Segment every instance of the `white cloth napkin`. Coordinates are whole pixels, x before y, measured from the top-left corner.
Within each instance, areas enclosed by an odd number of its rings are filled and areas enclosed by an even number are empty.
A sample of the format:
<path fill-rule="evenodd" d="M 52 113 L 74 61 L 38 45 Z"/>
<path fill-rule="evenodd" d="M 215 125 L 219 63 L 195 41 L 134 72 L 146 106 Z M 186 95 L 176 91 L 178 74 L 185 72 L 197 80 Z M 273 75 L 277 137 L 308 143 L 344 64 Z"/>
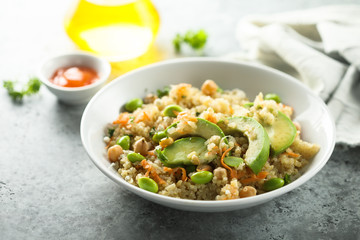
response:
<path fill-rule="evenodd" d="M 360 5 L 334 5 L 313 9 L 268 15 L 252 15 L 241 19 L 237 27 L 237 36 L 243 51 L 228 56 L 237 59 L 253 61 L 273 67 L 293 75 L 307 85 L 327 103 L 336 123 L 337 131 L 337 142 L 355 146 L 360 145 L 360 24 Z"/>

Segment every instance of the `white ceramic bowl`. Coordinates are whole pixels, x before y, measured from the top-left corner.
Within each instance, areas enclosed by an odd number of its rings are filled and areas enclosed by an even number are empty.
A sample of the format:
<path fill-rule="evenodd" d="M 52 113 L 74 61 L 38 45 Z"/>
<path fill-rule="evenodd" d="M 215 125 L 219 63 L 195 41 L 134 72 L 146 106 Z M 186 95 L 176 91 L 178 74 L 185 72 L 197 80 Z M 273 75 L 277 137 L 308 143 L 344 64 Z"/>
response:
<path fill-rule="evenodd" d="M 74 53 L 72 54 L 66 54 L 53 57 L 44 61 L 41 65 L 39 70 L 38 75 L 43 84 L 61 101 L 68 104 L 82 104 L 87 103 L 96 92 L 104 85 L 110 74 L 111 70 L 110 64 L 105 60 L 95 56 L 89 54 L 83 53 Z M 63 87 L 53 84 L 49 79 L 52 77 L 56 70 L 62 67 L 69 67 L 71 66 L 81 66 L 88 67 L 93 69 L 97 72 L 99 76 L 99 80 L 89 85 L 81 87 L 77 87 L 73 88 Z"/>
<path fill-rule="evenodd" d="M 118 78 L 106 86 L 93 97 L 84 111 L 81 123 L 81 136 L 83 145 L 91 159 L 104 174 L 123 187 L 140 196 L 156 203 L 182 210 L 212 212 L 233 210 L 250 207 L 269 201 L 298 187 L 310 179 L 325 165 L 332 153 L 335 142 L 335 127 L 326 106 L 320 98 L 315 95 L 305 86 L 292 77 L 270 68 L 235 62 L 204 58 L 193 58 L 167 61 L 141 68 L 124 75 Z M 233 200 L 217 201 L 205 201 L 178 199 L 155 194 L 141 189 L 128 183 L 111 167 L 106 155 L 103 139 L 105 125 L 118 117 L 120 107 L 129 99 L 137 97 L 144 97 L 147 92 L 156 92 L 156 89 L 162 88 L 167 85 L 187 82 L 199 88 L 205 79 L 213 79 L 221 88 L 226 89 L 240 88 L 246 92 L 251 101 L 261 91 L 265 93 L 272 92 L 278 93 L 281 97 L 283 102 L 293 107 L 295 120 L 302 125 L 302 138 L 310 142 L 319 144 L 321 148 L 319 152 L 306 168 L 302 176 L 288 185 L 276 190 L 252 197 Z M 314 191 L 324 191 L 319 188 Z"/>

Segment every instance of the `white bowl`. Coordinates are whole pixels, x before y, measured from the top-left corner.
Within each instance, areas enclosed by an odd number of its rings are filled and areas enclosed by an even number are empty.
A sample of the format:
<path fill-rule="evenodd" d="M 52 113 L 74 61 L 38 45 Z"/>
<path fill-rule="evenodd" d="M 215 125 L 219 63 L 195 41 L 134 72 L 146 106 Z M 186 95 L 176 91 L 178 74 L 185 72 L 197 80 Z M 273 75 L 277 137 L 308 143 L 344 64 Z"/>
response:
<path fill-rule="evenodd" d="M 88 54 L 84 53 L 74 53 L 72 54 L 68 54 L 56 56 L 46 60 L 41 65 L 39 70 L 38 75 L 43 84 L 61 101 L 68 104 L 82 104 L 87 103 L 96 92 L 104 85 L 110 74 L 111 70 L 110 64 L 105 60 L 101 58 Z M 87 86 L 70 88 L 68 87 L 62 87 L 54 84 L 49 80 L 53 75 L 57 69 L 64 67 L 69 67 L 72 66 L 81 66 L 88 67 L 93 69 L 97 72 L 99 76 L 99 80 Z"/>
<path fill-rule="evenodd" d="M 156 203 L 183 210 L 210 212 L 227 211 L 251 207 L 268 201 L 298 187 L 310 179 L 325 165 L 332 153 L 335 142 L 335 126 L 324 102 L 310 91 L 311 90 L 292 77 L 271 68 L 252 65 L 243 63 L 204 58 L 183 59 L 167 61 L 147 66 L 133 71 L 118 78 L 106 86 L 93 97 L 84 111 L 81 122 L 81 136 L 83 145 L 94 164 L 108 177 L 126 189 L 140 196 Z M 284 103 L 293 107 L 295 119 L 302 125 L 302 138 L 310 142 L 319 144 L 321 148 L 319 152 L 310 163 L 301 177 L 289 184 L 276 190 L 252 197 L 232 200 L 214 201 L 189 200 L 173 198 L 156 194 L 143 190 L 128 183 L 111 167 L 107 158 L 103 140 L 104 134 L 104 127 L 118 116 L 120 107 L 129 99 L 137 97 L 144 97 L 147 92 L 153 92 L 167 85 L 187 82 L 199 88 L 205 79 L 212 79 L 223 89 L 239 88 L 245 91 L 249 99 L 253 100 L 256 95 L 261 91 L 265 93 L 274 92 L 280 95 Z M 315 189 L 315 191 L 322 191 L 325 189 Z"/>

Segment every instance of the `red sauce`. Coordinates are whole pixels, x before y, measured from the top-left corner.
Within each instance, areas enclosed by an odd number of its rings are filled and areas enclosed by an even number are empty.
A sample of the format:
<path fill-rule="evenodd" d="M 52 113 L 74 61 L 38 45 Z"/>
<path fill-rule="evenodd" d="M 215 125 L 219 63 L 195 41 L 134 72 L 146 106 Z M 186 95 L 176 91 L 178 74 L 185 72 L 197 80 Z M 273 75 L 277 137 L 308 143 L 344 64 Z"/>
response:
<path fill-rule="evenodd" d="M 97 73 L 94 69 L 86 67 L 78 66 L 73 66 L 71 67 L 59 68 L 53 75 L 50 80 L 53 83 L 59 86 L 72 88 L 73 87 L 80 87 L 88 85 L 93 83 L 98 80 L 99 80 L 99 77 Z"/>

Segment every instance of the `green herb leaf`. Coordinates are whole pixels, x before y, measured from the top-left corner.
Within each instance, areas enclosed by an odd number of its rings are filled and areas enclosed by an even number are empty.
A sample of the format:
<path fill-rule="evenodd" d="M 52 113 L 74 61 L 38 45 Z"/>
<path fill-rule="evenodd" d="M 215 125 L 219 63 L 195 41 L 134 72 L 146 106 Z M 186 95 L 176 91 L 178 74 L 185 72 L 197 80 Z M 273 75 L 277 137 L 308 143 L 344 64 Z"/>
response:
<path fill-rule="evenodd" d="M 161 97 L 169 95 L 170 89 L 170 87 L 169 86 L 165 86 L 164 89 L 158 89 L 157 92 L 158 97 L 161 98 Z"/>
<path fill-rule="evenodd" d="M 109 128 L 108 130 L 108 134 L 110 138 L 113 136 L 115 129 L 116 128 Z"/>
<path fill-rule="evenodd" d="M 291 179 L 289 178 L 292 177 L 288 174 L 285 174 L 284 179 L 284 185 L 288 185 L 287 184 L 291 183 Z"/>
<path fill-rule="evenodd" d="M 9 80 L 3 82 L 3 87 L 7 90 L 10 97 L 15 101 L 22 101 L 22 100 L 25 95 L 29 96 L 37 93 L 40 89 L 41 85 L 41 81 L 37 78 L 31 78 L 23 88 L 23 90 L 19 91 L 15 90 L 15 87 L 14 87 L 16 83 L 17 82 Z"/>
<path fill-rule="evenodd" d="M 203 49 L 207 41 L 208 36 L 207 34 L 204 30 L 200 30 L 197 32 L 195 32 L 191 30 L 188 30 L 183 36 L 179 34 L 177 34 L 173 40 L 174 50 L 175 48 L 176 53 L 180 53 L 181 51 L 181 45 L 185 43 L 189 45 L 193 50 L 200 51 Z"/>

